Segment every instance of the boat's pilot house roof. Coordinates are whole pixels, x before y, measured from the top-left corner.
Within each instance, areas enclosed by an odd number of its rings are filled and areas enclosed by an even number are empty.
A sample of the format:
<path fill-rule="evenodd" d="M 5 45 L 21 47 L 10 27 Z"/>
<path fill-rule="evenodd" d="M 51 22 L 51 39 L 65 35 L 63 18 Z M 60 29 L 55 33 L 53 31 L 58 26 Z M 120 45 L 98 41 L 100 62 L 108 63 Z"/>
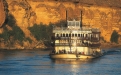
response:
<path fill-rule="evenodd" d="M 67 21 L 67 27 L 70 29 L 80 29 L 80 21 L 72 20 L 74 21 Z"/>

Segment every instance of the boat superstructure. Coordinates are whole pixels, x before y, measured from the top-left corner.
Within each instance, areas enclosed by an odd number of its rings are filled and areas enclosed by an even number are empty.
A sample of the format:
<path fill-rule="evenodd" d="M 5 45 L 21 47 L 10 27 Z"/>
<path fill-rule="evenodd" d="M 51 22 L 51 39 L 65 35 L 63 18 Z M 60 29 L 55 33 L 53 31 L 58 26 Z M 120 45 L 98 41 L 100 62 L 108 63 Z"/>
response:
<path fill-rule="evenodd" d="M 82 22 L 80 21 L 75 21 L 77 20 L 68 21 L 67 19 L 67 27 L 54 27 L 53 29 L 53 33 L 52 42 L 54 49 L 50 54 L 51 59 L 52 58 L 56 58 L 54 59 L 59 58 L 93 58 L 98 57 L 102 55 L 100 47 L 101 43 L 100 45 L 100 33 L 101 33 L 99 29 L 95 28 L 88 27 L 84 26 L 82 28 Z"/>

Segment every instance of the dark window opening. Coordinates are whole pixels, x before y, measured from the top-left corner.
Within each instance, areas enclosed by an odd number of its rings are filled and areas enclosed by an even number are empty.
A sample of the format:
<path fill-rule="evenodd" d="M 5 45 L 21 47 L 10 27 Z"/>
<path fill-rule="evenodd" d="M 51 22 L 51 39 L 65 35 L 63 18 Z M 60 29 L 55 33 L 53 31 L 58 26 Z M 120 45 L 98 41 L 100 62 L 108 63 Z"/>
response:
<path fill-rule="evenodd" d="M 68 34 L 66 34 L 66 37 L 68 37 Z"/>
<path fill-rule="evenodd" d="M 80 34 L 78 34 L 78 37 L 80 37 Z"/>
<path fill-rule="evenodd" d="M 57 34 L 57 37 L 59 37 L 59 34 Z"/>
<path fill-rule="evenodd" d="M 72 37 L 74 37 L 74 34 L 72 34 Z"/>
<path fill-rule="evenodd" d="M 77 34 L 75 34 L 75 37 L 77 37 Z"/>
<path fill-rule="evenodd" d="M 63 37 L 65 37 L 65 34 L 63 34 Z"/>
<path fill-rule="evenodd" d="M 71 34 L 69 34 L 69 37 L 71 37 Z"/>

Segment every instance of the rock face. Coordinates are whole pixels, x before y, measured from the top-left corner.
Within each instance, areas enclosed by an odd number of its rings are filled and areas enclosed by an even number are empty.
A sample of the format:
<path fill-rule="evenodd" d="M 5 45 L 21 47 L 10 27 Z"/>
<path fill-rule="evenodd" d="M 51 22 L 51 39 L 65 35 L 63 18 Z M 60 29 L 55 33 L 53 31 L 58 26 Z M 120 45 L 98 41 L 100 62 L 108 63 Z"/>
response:
<path fill-rule="evenodd" d="M 0 28 L 2 26 L 5 20 L 5 16 L 6 17 L 4 9 L 5 9 L 4 6 L 4 2 L 1 0 L 0 1 Z"/>
<path fill-rule="evenodd" d="M 55 23 L 60 21 L 61 20 L 66 20 L 66 9 L 68 12 L 68 20 L 74 20 L 72 19 L 80 20 L 80 11 L 84 12 L 83 13 L 82 18 L 83 16 L 82 23 L 83 21 L 83 25 L 87 25 L 91 27 L 93 27 L 100 28 L 101 32 L 101 36 L 108 42 L 110 42 L 110 37 L 113 31 L 114 30 L 118 31 L 119 34 L 121 34 L 121 0 L 6 0 L 8 4 L 8 9 L 10 14 L 12 14 L 15 18 L 18 26 L 19 26 L 24 30 L 22 31 L 26 30 L 28 33 L 24 33 L 28 36 L 30 35 L 29 30 L 28 32 L 27 29 L 28 26 L 34 26 L 32 25 L 36 23 L 38 24 L 41 22 L 45 24 L 49 24 L 50 22 Z M 1 23 L 3 23 L 3 22 L 0 18 Z M 2 7 L 0 11 L 4 9 Z M 0 17 L 2 13 L 0 12 Z M 0 4 L 1 4 L 1 0 L 0 0 Z"/>

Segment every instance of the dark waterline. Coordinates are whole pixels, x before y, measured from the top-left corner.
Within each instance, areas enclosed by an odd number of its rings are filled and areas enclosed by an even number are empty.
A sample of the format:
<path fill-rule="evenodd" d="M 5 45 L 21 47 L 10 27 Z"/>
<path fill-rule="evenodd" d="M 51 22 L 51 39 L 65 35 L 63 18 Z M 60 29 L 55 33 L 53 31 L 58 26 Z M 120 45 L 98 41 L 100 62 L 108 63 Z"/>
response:
<path fill-rule="evenodd" d="M 49 50 L 0 50 L 0 75 L 121 75 L 121 53 L 120 51 L 110 52 L 103 56 L 99 58 L 91 60 L 81 60 L 73 59 L 63 60 L 57 59 L 59 60 L 54 60 L 50 59 L 48 53 L 49 55 Z"/>

